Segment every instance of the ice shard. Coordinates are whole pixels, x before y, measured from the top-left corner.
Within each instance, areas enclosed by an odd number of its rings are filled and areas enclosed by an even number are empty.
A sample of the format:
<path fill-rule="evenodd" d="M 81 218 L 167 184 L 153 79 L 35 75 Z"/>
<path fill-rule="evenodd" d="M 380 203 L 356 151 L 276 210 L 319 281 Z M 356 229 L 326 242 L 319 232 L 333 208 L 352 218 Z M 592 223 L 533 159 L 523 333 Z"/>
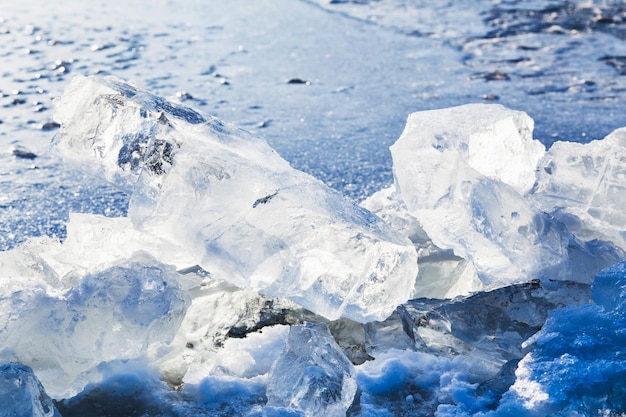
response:
<path fill-rule="evenodd" d="M 581 239 L 588 240 L 597 239 L 611 242 L 626 251 L 626 166 L 626 127 L 613 132 L 602 140 L 597 140 L 584 144 L 568 142 L 555 142 L 539 165 L 537 186 L 533 193 L 534 198 L 544 210 L 551 213 L 565 223 L 571 231 Z"/>
<path fill-rule="evenodd" d="M 386 318 L 395 307 L 410 298 L 417 271 L 416 253 L 410 242 L 368 211 L 357 206 L 312 177 L 292 168 L 264 141 L 249 133 L 183 106 L 150 94 L 114 78 L 76 77 L 56 104 L 55 118 L 63 124 L 54 142 L 64 158 L 132 193 L 128 214 L 136 228 L 181 247 L 214 277 L 273 296 L 287 298 L 331 320 L 343 316 L 362 322 Z"/>
<path fill-rule="evenodd" d="M 525 113 L 507 109 L 499 105 L 473 104 L 446 109 L 412 113 L 401 136 L 391 148 L 397 194 L 410 216 L 415 217 L 437 247 L 452 250 L 455 255 L 472 262 L 482 283 L 486 288 L 537 279 L 575 280 L 589 283 L 599 268 L 592 250 L 603 248 L 588 247 L 574 238 L 564 225 L 539 209 L 525 196 L 535 184 L 535 170 L 544 153 L 543 145 L 532 139 L 533 122 Z"/>
<path fill-rule="evenodd" d="M 333 339 L 325 324 L 307 324 L 290 327 L 285 348 L 270 370 L 267 394 L 269 406 L 290 408 L 303 411 L 305 416 L 317 416 L 334 417 L 344 416 L 352 403 L 356 390 L 353 366 Z"/>

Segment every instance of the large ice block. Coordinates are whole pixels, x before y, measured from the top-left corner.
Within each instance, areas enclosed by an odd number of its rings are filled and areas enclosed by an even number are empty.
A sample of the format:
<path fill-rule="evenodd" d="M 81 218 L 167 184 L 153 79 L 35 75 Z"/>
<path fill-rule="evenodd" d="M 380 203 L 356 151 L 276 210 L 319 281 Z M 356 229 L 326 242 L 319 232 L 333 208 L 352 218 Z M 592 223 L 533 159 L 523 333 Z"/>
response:
<path fill-rule="evenodd" d="M 330 319 L 344 316 L 360 321 L 383 319 L 410 297 L 417 272 L 416 253 L 409 240 L 395 232 L 377 217 L 341 196 L 310 176 L 294 169 L 263 141 L 249 133 L 111 78 L 76 77 L 56 104 L 55 116 L 62 126 L 55 140 L 56 147 L 66 159 L 132 193 L 129 215 L 137 228 L 183 248 L 207 271 L 238 286 L 289 299 Z"/>
<path fill-rule="evenodd" d="M 474 266 L 482 283 L 489 287 L 538 278 L 590 281 L 597 270 L 588 271 L 571 265 L 572 252 L 581 253 L 593 263 L 593 259 L 585 255 L 586 249 L 576 242 L 564 226 L 533 206 L 524 196 L 534 185 L 536 164 L 544 153 L 543 145 L 531 138 L 533 122 L 526 114 L 496 105 L 473 104 L 446 109 L 414 113 L 410 116 L 401 137 L 391 148 L 395 181 L 399 197 L 411 216 L 415 217 L 431 239 L 440 248 L 453 250 L 454 254 L 470 261 Z"/>
<path fill-rule="evenodd" d="M 552 145 L 539 165 L 537 189 L 533 192 L 533 197 L 545 211 L 550 212 L 565 223 L 572 232 L 580 238 L 586 240 L 596 239 L 609 241 L 626 251 L 626 127 L 613 132 L 602 140 L 597 140 L 584 144 L 568 142 L 557 142 Z"/>
<path fill-rule="evenodd" d="M 270 370 L 267 394 L 269 406 L 293 408 L 304 412 L 305 416 L 314 416 L 335 417 L 344 416 L 352 403 L 356 390 L 353 366 L 333 339 L 325 324 L 307 324 L 290 327 L 285 348 Z"/>

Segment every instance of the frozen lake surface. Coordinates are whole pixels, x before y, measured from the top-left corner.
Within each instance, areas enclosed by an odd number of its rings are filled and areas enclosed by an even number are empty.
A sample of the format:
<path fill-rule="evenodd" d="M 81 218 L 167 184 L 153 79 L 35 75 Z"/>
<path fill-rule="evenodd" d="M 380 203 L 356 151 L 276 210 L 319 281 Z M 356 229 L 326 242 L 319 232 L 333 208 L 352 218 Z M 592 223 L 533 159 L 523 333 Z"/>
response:
<path fill-rule="evenodd" d="M 0 301 L 19 312 L 21 303 L 44 306 L 41 312 L 15 313 L 33 328 L 0 327 L 2 361 L 9 361 L 31 333 L 59 325 L 54 349 L 34 350 L 29 364 L 64 417 L 76 415 L 194 416 L 199 415 L 443 415 L 617 415 L 626 411 L 623 377 L 623 335 L 612 330 L 623 327 L 620 283 L 625 273 L 620 264 L 592 279 L 599 270 L 623 259 L 624 235 L 622 152 L 626 139 L 618 132 L 598 146 L 570 147 L 562 142 L 588 143 L 626 125 L 626 6 L 620 1 L 503 1 L 433 2 L 418 0 L 295 0 L 218 2 L 151 0 L 96 2 L 63 0 L 46 4 L 25 0 L 0 6 L 0 254 L 5 270 L 27 275 L 21 288 L 5 285 Z M 397 232 L 416 246 L 420 269 L 415 294 L 424 297 L 402 304 L 387 320 L 360 324 L 367 311 L 330 323 L 315 304 L 301 301 L 284 287 L 242 284 L 252 269 L 243 261 L 225 266 L 243 277 L 239 283 L 205 280 L 218 269 L 216 261 L 189 271 L 163 255 L 186 245 L 164 232 L 153 246 L 148 229 L 124 224 L 132 194 L 64 162 L 50 140 L 61 130 L 53 106 L 75 75 L 115 76 L 159 96 L 231 123 L 262 138 L 294 168 L 315 177 L 334 190 L 329 218 L 337 208 L 358 227 L 365 227 L 357 204 L 374 195 L 365 205 L 394 228 L 371 235 L 398 244 Z M 420 189 L 412 203 L 407 186 L 394 190 L 404 179 L 389 149 L 403 133 L 409 114 L 471 103 L 498 104 L 527 113 L 535 121 L 532 137 L 551 151 L 536 151 L 530 172 L 537 171 L 537 184 L 512 191 L 502 171 L 471 178 L 472 198 L 462 196 L 449 207 L 451 219 L 466 208 L 472 225 L 508 209 L 511 221 L 503 225 L 492 223 L 468 233 L 464 223 L 456 231 L 435 219 L 422 230 L 419 224 L 443 212 L 419 205 L 430 190 Z M 112 320 L 97 309 L 127 314 L 125 303 L 138 301 L 104 289 L 85 295 L 107 274 L 117 277 L 114 283 L 155 308 L 148 313 L 170 324 L 137 325 L 135 313 L 119 327 L 146 340 L 143 346 L 124 345 L 124 353 L 112 354 L 119 328 L 65 342 L 61 331 L 73 321 L 66 311 L 82 311 L 87 324 Z M 65 269 L 49 259 L 72 259 L 72 250 L 89 247 L 104 232 L 131 248 L 141 247 L 156 259 L 132 256 L 102 272 L 87 262 L 63 279 L 62 287 L 56 280 Z M 445 154 L 429 173 L 447 185 L 450 166 L 487 171 L 486 164 L 463 160 L 464 138 L 456 142 L 459 154 Z M 102 338 L 102 347 L 55 371 L 56 353 L 77 356 L 88 337 Z M 35 392 L 40 383 L 21 365 L 5 365 L 2 376 L 24 379 Z M 261 259 L 272 250 L 264 235 L 249 235 L 256 249 L 247 259 Z M 69 241 L 63 250 L 49 242 L 18 245 L 38 235 Z M 208 253 L 236 253 L 237 240 L 209 247 Z M 128 278 L 147 265 L 149 288 Z M 181 231 L 186 228 L 191 200 L 178 212 Z M 104 215 L 96 218 L 73 215 L 75 235 L 68 238 L 69 213 Z M 270 190 L 253 203 L 284 201 Z M 482 238 L 497 240 L 498 253 L 486 251 Z M 161 355 L 170 339 L 184 350 Z M 579 338 L 563 317 L 570 317 L 585 333 Z M 516 244 L 516 232 L 538 240 Z M 596 321 L 608 324 L 605 333 L 588 324 Z M 287 378 L 291 369 L 302 376 L 298 384 Z M 327 304 L 354 308 L 331 297 Z M 479 213 L 474 202 L 478 197 L 487 209 Z M 204 238 L 221 234 L 203 227 Z M 201 320 L 218 311 L 226 318 Z M 183 311 L 194 320 L 176 322 Z M 545 375 L 569 373 L 560 380 Z M 303 200 L 318 201 L 315 192 Z M 171 308 L 160 311 L 164 298 Z M 431 158 L 417 150 L 415 158 Z M 612 366 L 600 363 L 610 355 Z M 337 298 L 349 297 L 339 288 Z"/>

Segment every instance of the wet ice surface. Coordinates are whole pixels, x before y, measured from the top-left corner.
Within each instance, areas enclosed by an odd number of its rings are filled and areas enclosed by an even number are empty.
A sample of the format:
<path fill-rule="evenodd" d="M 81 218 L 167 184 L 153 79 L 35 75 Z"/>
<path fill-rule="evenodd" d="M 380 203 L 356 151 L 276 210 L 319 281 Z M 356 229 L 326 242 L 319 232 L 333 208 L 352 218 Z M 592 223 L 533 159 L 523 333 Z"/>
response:
<path fill-rule="evenodd" d="M 415 0 L 350 1 L 198 2 L 142 1 L 89 3 L 69 0 L 42 5 L 29 0 L 2 5 L 0 24 L 0 249 L 9 249 L 31 236 L 65 237 L 69 211 L 116 217 L 127 213 L 127 196 L 113 187 L 65 166 L 47 146 L 59 127 L 52 117 L 52 103 L 75 74 L 111 74 L 136 81 L 139 85 L 264 136 L 291 165 L 316 176 L 335 189 L 359 201 L 393 183 L 390 147 L 402 133 L 408 113 L 476 102 L 496 102 L 528 113 L 535 121 L 535 137 L 548 147 L 556 140 L 589 142 L 625 125 L 626 11 L 622 2 L 513 1 L 436 4 Z M 207 282 L 201 268 L 179 271 L 194 300 L 169 352 L 159 352 L 159 374 L 141 362 L 111 362 L 98 366 L 99 383 L 89 385 L 76 397 L 55 402 L 62 416 L 83 415 L 305 415 L 304 411 L 268 404 L 267 387 L 272 364 L 285 361 L 288 326 L 308 321 L 327 323 L 337 344 L 356 366 L 350 377 L 358 385 L 348 415 L 543 415 L 551 413 L 599 414 L 624 411 L 623 358 L 614 345 L 623 345 L 623 306 L 606 294 L 619 294 L 624 268 L 603 273 L 590 300 L 586 284 L 566 282 L 522 284 L 451 301 L 422 299 L 404 305 L 386 321 L 362 325 L 345 319 L 331 323 L 284 300 L 273 299 L 220 282 Z M 580 239 L 609 239 L 623 248 L 623 221 L 619 209 L 621 143 L 614 139 L 608 160 L 601 156 L 608 143 L 592 145 L 581 154 L 560 143 L 539 165 L 539 186 L 532 197 Z M 434 248 L 423 231 L 395 212 L 391 221 L 420 245 L 420 273 L 415 287 L 432 284 L 432 277 L 462 277 L 470 286 L 446 282 L 448 294 L 465 294 L 479 282 L 475 266 L 444 248 Z M 65 295 L 47 294 L 47 303 L 57 315 Z M 21 369 L 28 387 L 24 395 L 37 394 L 39 383 Z M 98 222 L 89 218 L 91 237 L 103 232 Z M 39 273 L 32 266 L 46 263 L 22 263 L 24 274 Z M 135 235 L 128 249 L 148 243 Z M 39 311 L 23 313 L 37 324 Z M 548 323 L 538 335 L 525 342 L 548 318 Z M 228 314 L 208 317 L 204 312 L 220 310 Z M 567 161 L 567 153 L 575 151 L 580 159 Z M 439 283 L 431 285 L 432 295 L 442 291 Z M 54 411 L 41 396 L 47 415 Z M 324 338 L 313 338 L 323 352 Z M 607 248 L 596 241 L 597 254 Z M 57 337 L 55 343 L 73 343 Z M 14 367 L 6 374 L 15 379 Z"/>

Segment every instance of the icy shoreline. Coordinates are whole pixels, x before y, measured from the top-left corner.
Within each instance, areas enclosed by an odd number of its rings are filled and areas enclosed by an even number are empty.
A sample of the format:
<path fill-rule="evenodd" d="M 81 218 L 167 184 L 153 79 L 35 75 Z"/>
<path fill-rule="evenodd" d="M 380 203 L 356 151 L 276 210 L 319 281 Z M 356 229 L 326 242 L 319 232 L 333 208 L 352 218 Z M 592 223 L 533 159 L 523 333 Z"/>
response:
<path fill-rule="evenodd" d="M 45 417 L 54 414 L 48 394 L 66 415 L 86 409 L 109 394 L 123 399 L 136 378 L 147 380 L 156 393 L 144 402 L 162 401 L 161 415 L 362 415 L 384 415 L 412 412 L 441 415 L 495 414 L 544 415 L 591 407 L 626 412 L 619 393 L 623 359 L 617 351 L 613 365 L 603 364 L 603 355 L 612 350 L 603 337 L 621 341 L 624 228 L 621 193 L 626 186 L 620 165 L 626 157 L 624 129 L 586 145 L 559 143 L 548 152 L 532 136 L 533 121 L 525 114 L 494 105 L 472 105 L 412 114 L 405 130 L 392 149 L 395 183 L 358 206 L 288 165 L 265 142 L 244 131 L 116 79 L 76 77 L 56 106 L 62 127 L 53 144 L 65 159 L 131 194 L 128 218 L 72 214 L 66 242 L 37 237 L 11 251 L 1 252 L 0 333 L 3 378 L 0 398 L 22 398 L 14 406 Z M 566 401 L 557 394 L 563 387 L 557 373 L 574 363 Z M 616 325 L 616 331 L 600 334 L 588 322 L 597 320 Z M 595 377 L 589 393 L 575 379 Z M 568 327 L 564 316 L 576 318 L 576 327 Z"/>

